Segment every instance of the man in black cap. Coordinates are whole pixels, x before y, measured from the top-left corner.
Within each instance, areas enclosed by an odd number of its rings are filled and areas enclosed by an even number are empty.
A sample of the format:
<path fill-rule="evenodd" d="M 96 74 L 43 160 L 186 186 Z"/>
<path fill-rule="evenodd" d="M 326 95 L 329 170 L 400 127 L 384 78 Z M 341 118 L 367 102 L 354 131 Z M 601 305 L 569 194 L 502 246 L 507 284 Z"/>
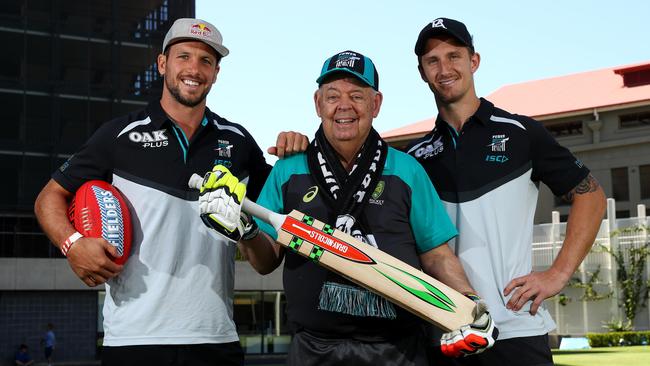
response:
<path fill-rule="evenodd" d="M 175 21 L 165 36 L 157 63 L 158 70 L 164 79 L 162 96 L 143 109 L 103 124 L 80 150 L 56 171 L 37 199 L 35 209 L 40 224 L 52 242 L 62 250 L 75 274 L 88 286 L 106 285 L 102 365 L 243 365 L 243 355 L 233 318 L 234 258 L 236 248 L 202 225 L 198 215 L 198 194 L 187 187 L 187 182 L 192 173 L 202 173 L 217 163 L 229 166 L 236 175 L 249 178 L 248 190 L 254 198 L 258 194 L 271 169 L 250 133 L 241 125 L 229 121 L 206 108 L 206 97 L 220 72 L 220 60 L 229 54 L 218 28 L 201 19 L 183 18 Z M 130 257 L 124 265 L 113 263 L 111 256 L 118 257 L 116 249 L 102 238 L 83 237 L 70 223 L 66 215 L 68 204 L 74 193 L 84 182 L 95 179 L 110 182 L 122 192 L 128 201 L 133 223 L 133 243 Z M 307 143 L 305 136 L 293 135 L 298 145 Z M 294 148 L 289 140 L 284 148 Z"/>
<path fill-rule="evenodd" d="M 320 86 L 314 95 L 315 106 L 322 123 L 306 152 L 278 162 L 274 167 L 257 202 L 275 212 L 286 213 L 296 209 L 324 222 L 335 223 L 337 228 L 415 267 L 420 268 L 453 288 L 470 296 L 473 292 L 457 259 L 445 242 L 457 235 L 422 167 L 411 157 L 388 146 L 372 127 L 372 122 L 379 112 L 383 97 L 378 88 L 379 83 L 377 71 L 371 59 L 353 51 L 345 51 L 326 59 L 317 82 Z M 284 261 L 283 277 L 289 323 L 294 334 L 288 357 L 288 365 L 352 365 L 356 366 L 395 365 L 429 365 L 426 351 L 430 341 L 424 321 L 379 297 L 290 250 L 286 250 L 272 240 L 278 235 L 271 226 L 260 221 L 261 234 L 250 228 L 240 242 L 243 253 L 256 270 L 263 274 L 270 273 Z M 245 189 L 224 167 L 216 167 L 202 187 L 201 205 L 202 213 L 210 215 L 215 222 L 237 228 Z M 477 305 L 474 324 L 463 327 L 462 333 L 476 341 L 467 348 L 478 352 L 491 346 L 497 333 L 485 306 Z"/>
<path fill-rule="evenodd" d="M 426 169 L 460 235 L 451 242 L 478 294 L 484 298 L 499 330 L 499 339 L 490 351 L 475 356 L 459 359 L 458 363 L 477 365 L 552 365 L 547 333 L 556 327 L 547 310 L 541 307 L 543 300 L 558 293 L 566 284 L 591 247 L 605 210 L 605 199 L 602 189 L 586 167 L 566 149 L 559 145 L 540 123 L 524 116 L 510 114 L 476 95 L 473 76 L 480 64 L 480 55 L 475 52 L 472 37 L 463 23 L 449 18 L 438 18 L 425 26 L 420 33 L 415 46 L 420 74 L 433 93 L 439 114 L 433 130 L 407 147 L 407 152 L 417 158 Z M 572 204 L 563 247 L 552 266 L 546 271 L 532 273 L 531 252 L 533 221 L 540 181 L 548 185 L 555 194 L 564 198 Z M 453 345 L 463 339 L 456 334 L 447 334 L 442 337 L 442 352 L 450 356 L 462 355 Z"/>

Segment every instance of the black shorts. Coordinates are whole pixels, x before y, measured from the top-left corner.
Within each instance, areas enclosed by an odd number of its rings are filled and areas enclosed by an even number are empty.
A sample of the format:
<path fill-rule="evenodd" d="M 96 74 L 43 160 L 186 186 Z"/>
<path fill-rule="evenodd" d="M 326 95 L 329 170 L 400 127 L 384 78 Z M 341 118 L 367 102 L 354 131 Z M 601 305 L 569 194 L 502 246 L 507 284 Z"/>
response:
<path fill-rule="evenodd" d="M 287 366 L 343 366 L 347 365 L 356 366 L 428 366 L 427 347 L 427 338 L 423 332 L 415 332 L 387 341 L 365 341 L 348 338 L 322 338 L 306 331 L 300 331 L 293 336 L 287 359 Z"/>
<path fill-rule="evenodd" d="M 242 366 L 244 359 L 243 352 L 239 342 L 231 342 L 233 343 L 215 344 L 167 345 L 144 345 L 132 346 L 102 347 L 101 356 L 103 366 L 145 366 L 149 365 L 184 366 Z"/>
<path fill-rule="evenodd" d="M 44 352 L 45 358 L 48 359 L 50 358 L 53 352 L 53 347 L 45 347 Z"/>
<path fill-rule="evenodd" d="M 446 357 L 439 351 L 439 346 L 434 349 L 432 357 L 432 365 L 439 366 L 490 366 L 494 365 L 507 366 L 550 366 L 554 365 L 547 334 L 538 336 L 522 337 L 502 340 L 497 340 L 493 347 L 477 355 L 463 357 L 456 359 Z"/>

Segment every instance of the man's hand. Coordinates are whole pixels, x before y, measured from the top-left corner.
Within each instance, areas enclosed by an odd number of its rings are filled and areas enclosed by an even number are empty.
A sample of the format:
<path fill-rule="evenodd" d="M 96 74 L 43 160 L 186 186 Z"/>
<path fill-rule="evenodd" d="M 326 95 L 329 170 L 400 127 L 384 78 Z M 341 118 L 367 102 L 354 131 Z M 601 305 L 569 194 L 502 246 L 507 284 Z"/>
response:
<path fill-rule="evenodd" d="M 531 299 L 530 314 L 535 315 L 539 307 L 545 299 L 554 296 L 562 290 L 570 278 L 556 271 L 552 268 L 541 272 L 534 272 L 511 280 L 504 290 L 504 295 L 507 296 L 513 292 L 505 308 L 515 311 L 519 311 Z"/>
<path fill-rule="evenodd" d="M 70 248 L 67 254 L 67 258 L 70 266 L 75 273 L 84 283 L 90 287 L 94 287 L 101 284 L 118 275 L 122 270 L 124 266 L 114 263 L 107 253 L 114 257 L 120 257 L 117 249 L 102 238 L 81 237 Z"/>
<path fill-rule="evenodd" d="M 487 305 L 483 301 L 478 299 L 474 311 L 474 323 L 463 326 L 459 329 L 442 335 L 441 340 L 441 350 L 443 354 L 449 357 L 458 357 L 480 353 L 493 346 L 498 336 L 498 331 L 487 309 Z"/>
<path fill-rule="evenodd" d="M 216 165 L 213 170 L 205 175 L 200 191 L 199 203 L 201 218 L 205 225 L 213 229 L 230 240 L 236 242 L 241 239 L 247 240 L 255 236 L 259 231 L 256 223 L 252 218 L 241 211 L 242 204 L 246 194 L 246 186 L 242 183 L 225 167 L 221 165 Z"/>
<path fill-rule="evenodd" d="M 281 159 L 286 156 L 305 151 L 307 149 L 309 142 L 308 137 L 297 132 L 290 131 L 288 132 L 280 132 L 277 138 L 276 142 L 276 146 L 267 148 L 267 151 L 269 154 L 274 155 Z"/>

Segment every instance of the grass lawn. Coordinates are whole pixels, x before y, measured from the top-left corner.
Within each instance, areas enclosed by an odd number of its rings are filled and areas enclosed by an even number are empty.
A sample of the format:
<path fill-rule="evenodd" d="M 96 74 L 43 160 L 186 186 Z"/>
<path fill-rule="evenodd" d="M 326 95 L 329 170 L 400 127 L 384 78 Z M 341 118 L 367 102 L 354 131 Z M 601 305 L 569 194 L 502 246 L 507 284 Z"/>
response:
<path fill-rule="evenodd" d="M 627 347 L 619 347 L 593 348 L 589 350 L 563 351 L 557 350 L 553 350 L 554 363 L 558 366 L 586 366 L 591 365 L 614 366 L 650 365 L 650 346 L 629 346 Z"/>

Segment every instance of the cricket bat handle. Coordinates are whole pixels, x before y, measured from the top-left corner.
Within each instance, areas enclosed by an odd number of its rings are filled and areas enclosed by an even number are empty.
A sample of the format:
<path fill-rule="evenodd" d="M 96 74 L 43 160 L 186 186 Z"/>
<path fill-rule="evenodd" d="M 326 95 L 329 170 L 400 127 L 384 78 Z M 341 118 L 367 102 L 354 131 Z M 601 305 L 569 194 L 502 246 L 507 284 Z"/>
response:
<path fill-rule="evenodd" d="M 276 231 L 280 229 L 285 218 L 285 216 L 271 211 L 253 202 L 245 197 L 242 206 L 242 210 L 247 213 L 258 218 L 267 223 L 273 226 Z M 200 189 L 204 178 L 197 174 L 193 174 L 190 179 L 188 184 L 190 188 Z"/>

